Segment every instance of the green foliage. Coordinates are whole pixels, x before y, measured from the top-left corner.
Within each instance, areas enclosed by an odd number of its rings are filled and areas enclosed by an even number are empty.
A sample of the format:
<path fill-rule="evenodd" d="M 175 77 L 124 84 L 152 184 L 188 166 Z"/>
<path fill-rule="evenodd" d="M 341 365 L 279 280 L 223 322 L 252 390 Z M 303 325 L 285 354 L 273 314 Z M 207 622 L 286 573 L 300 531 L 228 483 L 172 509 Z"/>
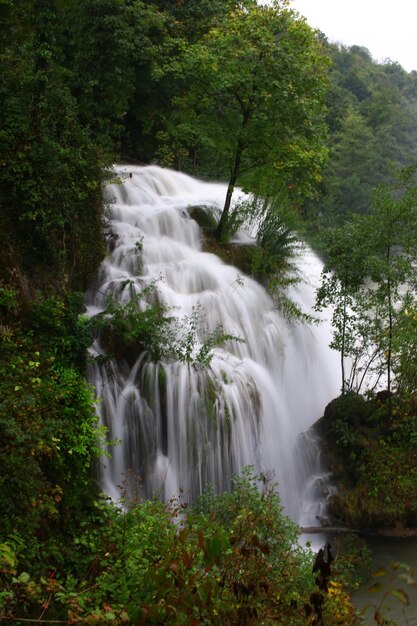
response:
<path fill-rule="evenodd" d="M 135 355 L 146 350 L 149 360 L 155 362 L 165 359 L 170 359 L 189 364 L 209 366 L 213 355 L 213 348 L 221 345 L 228 341 L 243 341 L 238 337 L 224 332 L 221 326 L 209 332 L 204 328 L 203 315 L 199 306 L 194 307 L 190 316 L 179 317 L 160 303 L 156 285 L 152 284 L 123 304 L 114 299 L 110 299 L 105 313 L 100 315 L 95 325 L 101 328 L 101 335 L 112 356 L 124 355 L 134 349 Z"/>
<path fill-rule="evenodd" d="M 317 294 L 317 307 L 321 309 L 328 305 L 332 306 L 333 339 L 330 346 L 341 353 L 342 376 L 342 392 L 354 388 L 359 391 L 366 376 L 371 373 L 377 384 L 382 375 L 386 375 L 388 392 L 393 388 L 392 374 L 397 373 L 396 388 L 411 391 L 410 384 L 414 377 L 413 368 L 405 366 L 402 354 L 408 354 L 413 344 L 410 334 L 413 324 L 413 310 L 416 299 L 415 264 L 417 257 L 417 248 L 414 233 L 417 227 L 415 167 L 400 170 L 396 175 L 396 184 L 390 188 L 382 186 L 375 190 L 370 214 L 363 216 L 355 216 L 341 227 L 331 229 L 327 239 L 328 256 L 322 274 L 322 282 Z M 345 356 L 352 357 L 352 366 L 349 378 L 345 374 Z M 401 381 L 402 371 L 406 377 Z"/>
<path fill-rule="evenodd" d="M 329 43 L 328 50 L 332 63 L 330 70 L 330 87 L 327 98 L 329 133 L 329 160 L 324 174 L 323 195 L 317 205 L 309 208 L 310 216 L 313 211 L 318 218 L 314 225 L 315 229 L 325 227 L 329 220 L 340 224 L 351 213 L 368 213 L 373 189 L 382 183 L 388 184 L 392 183 L 392 172 L 415 161 L 417 148 L 416 119 L 417 110 L 415 101 L 416 81 L 414 73 L 409 74 L 398 64 L 388 61 L 381 64 L 374 61 L 367 50 L 358 46 L 347 47 Z"/>
<path fill-rule="evenodd" d="M 16 299 L 17 291 L 13 289 L 0 288 L 0 306 L 4 312 L 11 309 L 16 308 L 18 304 Z"/>
<path fill-rule="evenodd" d="M 267 199 L 251 195 L 233 204 L 233 208 L 224 221 L 222 241 L 216 243 L 209 241 L 208 248 L 227 262 L 237 266 L 260 282 L 266 287 L 273 299 L 275 304 L 287 317 L 291 321 L 315 322 L 314 317 L 306 313 L 286 293 L 287 287 L 299 283 L 299 275 L 294 261 L 303 249 L 299 232 L 302 228 L 302 223 L 295 210 L 290 207 L 285 195 Z M 239 243 L 233 246 L 233 237 L 242 227 L 255 234 L 256 238 L 255 243 L 244 246 Z M 232 245 L 226 242 L 232 238 Z"/>
<path fill-rule="evenodd" d="M 263 198 L 255 196 L 251 196 L 235 204 L 225 220 L 224 233 L 226 239 L 230 238 L 243 226 L 255 233 L 257 245 L 252 256 L 252 264 L 251 273 L 258 277 L 272 279 L 279 275 L 283 278 L 284 274 L 290 269 L 292 259 L 296 257 L 302 246 L 297 230 L 302 226 L 294 209 L 290 207 L 286 196 L 277 196 L 275 197 Z"/>
<path fill-rule="evenodd" d="M 209 492 L 203 495 L 192 510 L 196 517 L 190 517 L 190 521 L 199 526 L 208 524 L 208 530 L 213 528 L 226 528 L 229 533 L 230 548 L 222 554 L 221 569 L 223 603 L 220 623 L 235 623 L 234 612 L 238 619 L 236 623 L 250 623 L 254 619 L 261 622 L 267 616 L 278 623 L 294 624 L 303 617 L 303 604 L 312 590 L 311 555 L 301 549 L 297 543 L 298 530 L 290 520 L 282 516 L 280 501 L 268 479 L 263 475 L 254 477 L 250 469 L 243 474 L 243 478 L 235 479 L 232 492 L 215 495 Z"/>
<path fill-rule="evenodd" d="M 398 313 L 396 320 L 396 328 L 392 340 L 393 362 L 393 370 L 395 377 L 399 382 L 399 391 L 406 394 L 415 393 L 417 386 L 417 363 L 415 357 L 417 350 L 417 303 L 408 297 L 404 302 L 403 306 Z"/>
<path fill-rule="evenodd" d="M 13 541 L 0 545 L 0 555 L 3 560 L 3 587 L 0 608 L 2 618 L 18 620 L 28 614 L 46 619 L 61 619 L 70 624 L 134 623 L 139 624 L 225 624 L 275 623 L 287 626 L 306 623 L 304 606 L 314 588 L 311 553 L 297 545 L 298 530 L 292 522 L 282 515 L 279 499 L 269 482 L 264 476 L 257 477 L 248 469 L 241 478 L 236 479 L 233 491 L 227 494 L 206 493 L 195 506 L 189 507 L 181 498 L 175 499 L 167 506 L 157 501 L 123 502 L 129 507 L 124 510 L 109 503 L 99 502 L 84 523 L 74 542 L 72 573 L 65 576 L 51 574 L 38 578 L 22 570 L 21 552 Z"/>
<path fill-rule="evenodd" d="M 31 329 L 28 333 L 45 351 L 59 359 L 63 363 L 67 363 L 78 368 L 82 371 L 85 365 L 87 348 L 91 345 L 93 326 L 90 320 L 84 314 L 84 294 L 77 292 L 70 292 L 59 295 L 46 297 L 39 293 L 37 298 L 32 303 L 27 315 L 26 325 Z"/>
<path fill-rule="evenodd" d="M 1 123 L 0 146 L 5 167 L 1 169 L 0 194 L 2 246 L 13 245 L 17 248 L 25 271 L 33 271 L 39 267 L 50 269 L 49 283 L 56 279 L 84 288 L 89 275 L 95 268 L 102 254 L 101 219 L 102 207 L 100 182 L 102 161 L 98 156 L 96 147 L 78 118 L 78 106 L 71 91 L 71 86 L 58 41 L 60 11 L 55 3 L 34 0 L 23 5 L 14 3 L 9 6 L 8 21 L 17 36 L 9 38 L 2 49 Z"/>
<path fill-rule="evenodd" d="M 171 357 L 182 362 L 190 364 L 199 364 L 205 366 L 209 366 L 213 355 L 213 348 L 220 346 L 229 341 L 240 342 L 244 341 L 240 337 L 225 333 L 221 325 L 220 325 L 212 331 L 207 332 L 204 328 L 204 319 L 203 312 L 200 306 L 194 307 L 191 315 L 181 319 L 176 319 L 174 327 L 175 333 L 175 337 L 169 348 Z M 198 336 L 202 338 L 198 342 Z"/>
<path fill-rule="evenodd" d="M 164 306 L 158 303 L 156 295 L 156 289 L 153 285 L 123 304 L 116 299 L 109 299 L 105 314 L 101 316 L 102 335 L 111 352 L 117 354 L 130 350 L 134 347 L 139 351 L 147 350 L 152 361 L 159 361 L 169 348 L 173 337 L 172 329 L 173 317 L 167 315 L 168 312 Z M 147 296 L 153 296 L 154 303 L 149 305 L 146 301 Z"/>
<path fill-rule="evenodd" d="M 333 576 L 333 580 L 341 582 L 345 588 L 351 591 L 357 590 L 363 583 L 367 583 L 371 575 L 372 567 L 372 557 L 371 552 L 365 540 L 355 533 L 341 533 L 332 539 L 332 551 L 335 557 L 332 572 Z"/>
<path fill-rule="evenodd" d="M 31 282 L 41 289 L 50 284 L 85 289 L 104 253 L 102 232 L 103 208 L 101 179 L 103 167 L 110 165 L 119 155 L 129 100 L 146 84 L 140 73 L 149 73 L 149 59 L 158 47 L 150 42 L 148 34 L 151 29 L 156 39 L 164 21 L 152 6 L 126 0 L 89 0 L 61 2 L 31 0 L 25 3 L 2 4 L 5 30 L 14 35 L 1 41 L 2 82 L 0 88 L 0 144 L 3 165 L 0 176 L 0 219 L 3 249 L 13 246 L 15 262 L 24 273 L 31 273 Z"/>
<path fill-rule="evenodd" d="M 360 290 L 365 273 L 364 266 L 364 258 L 367 248 L 366 239 L 358 219 L 353 219 L 340 227 L 334 227 L 326 233 L 325 244 L 327 258 L 322 272 L 321 283 L 317 291 L 316 300 L 316 310 L 322 310 L 327 307 L 331 306 L 332 316 L 333 337 L 329 347 L 340 352 L 342 383 L 342 393 L 352 388 L 360 373 L 360 359 L 367 352 L 369 343 L 361 333 L 362 328 L 361 317 L 363 307 Z M 349 355 L 352 359 L 352 368 L 348 378 L 345 369 L 345 359 Z"/>
<path fill-rule="evenodd" d="M 321 53 L 319 42 L 305 22 L 299 21 L 284 3 L 276 2 L 271 6 L 248 2 L 231 6 L 226 15 L 197 42 L 182 48 L 181 53 L 165 62 L 160 71 L 160 76 L 175 76 L 182 86 L 182 92 L 174 99 L 175 109 L 158 136 L 161 142 L 160 153 L 166 165 L 175 160 L 178 153 L 196 154 L 201 169 L 212 176 L 227 175 L 229 183 L 225 204 L 217 235 L 221 238 L 229 211 L 232 193 L 238 180 L 248 190 L 263 194 L 266 190 L 286 190 L 296 204 L 300 198 L 313 195 L 326 154 L 323 103 L 326 86 L 326 59 Z"/>
<path fill-rule="evenodd" d="M 95 460 L 101 453 L 101 441 L 104 435 L 97 426 L 93 395 L 76 365 L 82 367 L 86 347 L 91 340 L 87 341 L 85 330 L 77 315 L 79 304 L 75 299 L 57 297 L 38 302 L 25 315 L 19 310 L 21 323 L 9 323 L 2 333 L 2 358 L 0 362 L 0 432 L 1 436 L 0 475 L 0 506 L 3 513 L 0 524 L 0 535 L 5 538 L 12 533 L 18 533 L 25 545 L 25 554 L 32 567 L 36 567 L 37 562 L 52 554 L 59 562 L 65 552 L 59 544 L 68 542 L 72 531 L 90 505 L 94 496 L 93 468 Z"/>
<path fill-rule="evenodd" d="M 297 284 L 300 279 L 296 264 L 297 257 L 303 252 L 303 244 L 300 239 L 299 231 L 301 226 L 298 216 L 285 197 L 277 197 L 268 201 L 263 201 L 262 206 L 254 215 L 258 223 L 257 234 L 257 244 L 252 260 L 252 272 L 254 276 L 264 282 L 276 305 L 286 316 L 290 321 L 315 322 L 314 317 L 308 314 L 292 299 L 287 294 L 288 287 Z"/>
<path fill-rule="evenodd" d="M 123 120 L 134 86 L 134 62 L 138 45 L 142 45 L 144 11 L 141 2 L 133 3 L 123 0 L 84 0 L 80 2 L 70 2 L 67 10 L 63 12 L 62 18 L 66 21 L 67 34 L 65 52 L 72 71 L 71 86 L 78 103 L 80 121 L 83 127 L 88 129 L 97 144 L 111 156 L 118 153 Z"/>

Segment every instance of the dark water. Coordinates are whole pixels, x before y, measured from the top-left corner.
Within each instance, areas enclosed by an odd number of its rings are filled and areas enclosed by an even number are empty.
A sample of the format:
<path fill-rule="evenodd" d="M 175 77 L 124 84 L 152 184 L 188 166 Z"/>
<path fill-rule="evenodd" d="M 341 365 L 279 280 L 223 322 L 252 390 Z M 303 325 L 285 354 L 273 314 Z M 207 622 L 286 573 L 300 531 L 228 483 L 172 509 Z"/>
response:
<path fill-rule="evenodd" d="M 411 570 L 412 577 L 417 580 L 417 537 L 407 538 L 370 538 L 365 538 L 372 555 L 372 573 L 383 567 L 387 571 L 386 575 L 372 578 L 363 585 L 361 589 L 354 593 L 352 597 L 354 604 L 362 614 L 365 626 L 376 626 L 377 622 L 373 618 L 377 609 L 384 618 L 393 621 L 383 623 L 401 626 L 417 626 L 417 590 L 400 577 L 407 573 L 407 568 L 399 566 L 394 570 L 392 563 L 402 564 Z M 330 534 L 304 534 L 301 538 L 302 544 L 309 543 L 315 553 L 327 542 L 333 543 L 334 537 Z M 410 602 L 407 606 L 390 593 L 394 589 L 406 593 Z M 368 589 L 375 583 L 382 583 L 381 591 L 369 593 Z"/>
<path fill-rule="evenodd" d="M 361 609 L 371 604 L 364 614 L 366 624 L 376 624 L 373 618 L 375 611 L 375 606 L 379 608 L 380 613 L 385 617 L 392 620 L 400 626 L 417 626 L 417 590 L 406 583 L 400 576 L 406 573 L 406 569 L 401 567 L 394 569 L 391 563 L 399 563 L 409 566 L 413 571 L 413 575 L 417 579 L 417 537 L 410 538 L 368 538 L 367 542 L 372 554 L 374 571 L 381 567 L 387 569 L 388 575 L 378 577 L 372 580 L 353 596 L 354 604 Z M 409 599 L 409 604 L 405 605 L 391 594 L 383 595 L 392 590 L 399 590 L 406 593 Z M 382 591 L 375 593 L 368 592 L 369 587 L 375 583 L 382 583 Z"/>

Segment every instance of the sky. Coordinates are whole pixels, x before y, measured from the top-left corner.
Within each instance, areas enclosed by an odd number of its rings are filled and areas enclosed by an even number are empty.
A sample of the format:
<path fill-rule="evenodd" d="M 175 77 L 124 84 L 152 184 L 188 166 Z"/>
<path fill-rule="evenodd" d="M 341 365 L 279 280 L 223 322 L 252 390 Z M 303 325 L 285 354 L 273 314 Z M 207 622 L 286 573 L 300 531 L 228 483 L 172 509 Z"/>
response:
<path fill-rule="evenodd" d="M 290 7 L 306 18 L 309 25 L 320 30 L 333 42 L 339 42 L 348 46 L 357 45 L 366 47 L 377 62 L 382 62 L 389 59 L 402 65 L 406 71 L 417 70 L 417 0 L 292 0 Z"/>

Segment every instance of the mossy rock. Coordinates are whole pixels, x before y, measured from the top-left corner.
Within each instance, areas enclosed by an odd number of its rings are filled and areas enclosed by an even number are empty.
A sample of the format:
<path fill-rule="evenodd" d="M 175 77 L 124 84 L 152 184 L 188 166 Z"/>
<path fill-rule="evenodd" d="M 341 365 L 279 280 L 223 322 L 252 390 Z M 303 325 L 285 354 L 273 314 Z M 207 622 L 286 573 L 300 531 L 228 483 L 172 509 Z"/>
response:
<path fill-rule="evenodd" d="M 202 228 L 204 234 L 215 233 L 217 227 L 217 223 L 216 219 L 213 214 L 211 208 L 207 206 L 196 206 L 188 208 L 189 214 L 192 219 L 196 221 L 198 225 Z"/>
<path fill-rule="evenodd" d="M 334 433 L 335 424 L 338 422 L 347 422 L 351 427 L 357 428 L 366 422 L 370 412 L 369 405 L 364 397 L 354 392 L 350 392 L 340 396 L 332 401 L 326 406 L 323 417 L 317 425 L 320 432 L 327 435 Z"/>
<path fill-rule="evenodd" d="M 219 241 L 216 237 L 217 220 L 213 214 L 211 207 L 202 205 L 191 207 L 188 210 L 190 217 L 195 220 L 202 230 L 204 235 L 203 250 L 210 253 L 214 254 L 226 263 L 235 266 L 247 275 L 253 275 L 254 259 L 258 249 L 257 245 L 253 244 Z"/>
<path fill-rule="evenodd" d="M 332 495 L 328 502 L 328 513 L 343 526 L 369 533 L 374 532 L 383 534 L 389 530 L 395 529 L 399 534 L 409 528 L 417 528 L 417 513 L 415 504 L 411 506 L 395 493 L 398 485 L 394 484 L 389 486 L 385 485 L 376 494 L 369 484 L 361 483 L 350 488 L 341 484 L 338 491 Z M 415 495 L 415 488 L 414 493 L 410 493 L 410 501 Z"/>
<path fill-rule="evenodd" d="M 323 464 L 330 472 L 337 490 L 328 501 L 328 513 L 341 524 L 352 528 L 370 531 L 391 528 L 404 529 L 417 526 L 417 466 L 415 449 L 410 440 L 416 420 L 412 411 L 412 405 L 408 406 L 401 398 L 381 396 L 368 400 L 351 392 L 334 400 L 326 408 L 324 416 L 315 424 L 314 430 L 320 434 Z"/>
<path fill-rule="evenodd" d="M 235 266 L 247 275 L 253 275 L 253 257 L 256 246 L 249 244 L 223 243 L 213 239 L 208 239 L 204 242 L 203 247 L 204 251 L 209 252 L 216 255 L 226 263 Z"/>
<path fill-rule="evenodd" d="M 100 334 L 100 341 L 107 355 L 111 358 L 115 359 L 119 364 L 120 367 L 124 361 L 127 363 L 129 367 L 133 367 L 139 355 L 146 350 L 144 343 L 139 340 L 127 343 L 116 328 L 110 323 L 105 325 Z"/>

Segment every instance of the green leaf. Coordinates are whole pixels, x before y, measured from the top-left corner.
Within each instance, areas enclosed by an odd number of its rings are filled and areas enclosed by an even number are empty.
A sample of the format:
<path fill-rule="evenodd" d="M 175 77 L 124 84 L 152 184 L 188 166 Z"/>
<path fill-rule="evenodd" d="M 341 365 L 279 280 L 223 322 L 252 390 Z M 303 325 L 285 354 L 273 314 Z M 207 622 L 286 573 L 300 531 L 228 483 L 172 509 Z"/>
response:
<path fill-rule="evenodd" d="M 214 558 L 218 558 L 221 556 L 222 550 L 222 545 L 220 540 L 216 537 L 212 537 L 209 541 L 207 546 L 207 550 L 210 557 Z"/>
<path fill-rule="evenodd" d="M 207 602 L 207 598 L 208 596 L 203 586 L 199 586 L 197 590 L 198 595 L 200 598 L 203 604 L 204 604 Z"/>
<path fill-rule="evenodd" d="M 113 613 L 111 612 L 107 612 L 105 618 L 108 621 L 112 621 L 116 619 L 116 615 Z"/>
<path fill-rule="evenodd" d="M 383 590 L 383 586 L 382 583 L 376 583 L 372 585 L 367 589 L 367 592 L 371 593 L 375 593 L 379 592 Z"/>
<path fill-rule="evenodd" d="M 25 584 L 29 582 L 30 578 L 30 576 L 27 572 L 23 572 L 19 575 L 18 580 L 18 581 Z"/>
<path fill-rule="evenodd" d="M 2 543 L 1 545 L 0 543 L 0 555 L 2 559 L 12 567 L 15 565 L 16 561 L 15 555 L 11 548 L 6 544 Z"/>
<path fill-rule="evenodd" d="M 401 603 L 405 605 L 409 605 L 410 604 L 409 597 L 407 593 L 401 589 L 394 589 L 392 590 L 391 591 L 391 595 L 401 602 Z"/>
<path fill-rule="evenodd" d="M 385 567 L 381 566 L 373 573 L 373 577 L 375 578 L 383 576 L 386 576 L 388 573 Z"/>

